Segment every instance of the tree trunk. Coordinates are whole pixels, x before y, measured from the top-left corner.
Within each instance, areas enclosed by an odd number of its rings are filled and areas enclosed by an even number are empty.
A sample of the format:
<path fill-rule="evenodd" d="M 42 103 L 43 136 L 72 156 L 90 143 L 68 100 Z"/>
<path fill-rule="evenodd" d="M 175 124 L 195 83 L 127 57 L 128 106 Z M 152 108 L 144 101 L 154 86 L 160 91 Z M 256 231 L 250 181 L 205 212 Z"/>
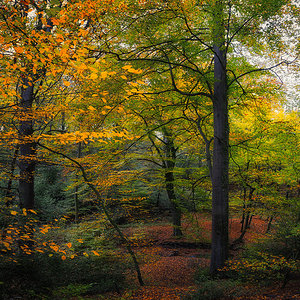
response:
<path fill-rule="evenodd" d="M 182 236 L 181 225 L 181 211 L 176 202 L 176 198 L 174 182 L 175 180 L 174 176 L 174 172 L 176 156 L 176 149 L 174 145 L 173 139 L 171 138 L 169 133 L 167 131 L 164 127 L 164 133 L 165 153 L 166 157 L 165 162 L 165 177 L 166 189 L 170 204 L 172 214 L 173 232 L 173 236 Z"/>
<path fill-rule="evenodd" d="M 34 206 L 34 177 L 36 162 L 35 163 L 36 149 L 36 143 L 32 141 L 33 129 L 33 122 L 31 114 L 32 106 L 34 98 L 33 87 L 33 83 L 29 81 L 27 77 L 23 77 L 22 80 L 21 96 L 20 105 L 20 114 L 19 137 L 20 141 L 19 148 L 19 157 L 18 164 L 20 172 L 19 173 L 20 176 L 19 181 L 19 192 L 20 206 L 21 208 L 32 209 Z"/>
<path fill-rule="evenodd" d="M 216 1 L 213 16 L 213 21 L 215 25 L 214 36 L 214 95 L 213 102 L 214 124 L 214 136 L 213 159 L 212 182 L 212 246 L 210 272 L 213 274 L 223 267 L 228 257 L 228 195 L 229 181 L 228 177 L 229 157 L 228 153 L 229 145 L 229 134 L 228 111 L 226 63 L 225 34 L 223 12 L 223 1 Z"/>
<path fill-rule="evenodd" d="M 170 202 L 171 209 L 172 215 L 173 231 L 173 235 L 176 236 L 182 236 L 181 225 L 181 211 L 178 207 L 177 203 L 176 202 L 176 198 L 174 186 L 174 178 L 173 169 L 172 171 L 168 171 L 165 173 L 166 187 L 167 194 Z"/>
<path fill-rule="evenodd" d="M 78 178 L 79 178 L 78 174 L 76 174 L 76 178 L 75 195 L 75 222 L 78 223 L 79 209 L 79 199 L 78 195 L 79 191 L 78 184 Z M 77 157 L 80 158 L 81 158 L 81 142 L 78 143 Z"/>

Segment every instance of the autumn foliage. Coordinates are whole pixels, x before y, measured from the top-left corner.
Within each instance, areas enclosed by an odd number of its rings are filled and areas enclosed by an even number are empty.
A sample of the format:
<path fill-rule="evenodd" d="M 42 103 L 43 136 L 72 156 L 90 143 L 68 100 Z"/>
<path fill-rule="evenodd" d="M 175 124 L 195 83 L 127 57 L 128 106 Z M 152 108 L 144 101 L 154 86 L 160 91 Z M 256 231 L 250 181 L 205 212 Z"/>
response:
<path fill-rule="evenodd" d="M 250 299 L 261 284 L 270 284 L 265 293 L 290 284 L 290 296 L 299 297 L 294 290 L 295 281 L 299 280 L 300 215 L 299 192 L 299 117 L 296 90 L 298 86 L 296 80 L 285 83 L 280 74 L 286 69 L 295 78 L 298 71 L 299 43 L 297 36 L 299 4 L 289 0 L 202 1 L 46 0 L 2 0 L 0 6 L 0 298 L 44 299 L 73 299 L 97 294 L 107 298 L 138 299 Z M 279 298 L 286 292 L 275 291 Z"/>

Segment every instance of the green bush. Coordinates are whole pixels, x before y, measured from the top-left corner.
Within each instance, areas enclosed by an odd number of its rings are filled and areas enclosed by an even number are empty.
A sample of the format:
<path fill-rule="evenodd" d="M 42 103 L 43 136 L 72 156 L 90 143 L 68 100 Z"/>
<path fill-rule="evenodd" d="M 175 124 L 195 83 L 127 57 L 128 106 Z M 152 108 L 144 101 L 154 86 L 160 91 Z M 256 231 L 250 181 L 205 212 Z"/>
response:
<path fill-rule="evenodd" d="M 240 280 L 248 282 L 265 282 L 277 280 L 283 281 L 287 274 L 297 269 L 297 265 L 296 261 L 288 260 L 282 256 L 276 256 L 268 254 L 269 253 L 256 252 L 255 255 L 241 258 L 236 260 L 228 261 L 226 267 L 222 270 L 226 271 L 228 276 L 232 278 L 237 278 Z"/>
<path fill-rule="evenodd" d="M 222 299 L 225 297 L 235 297 L 240 296 L 242 292 L 242 288 L 237 285 L 237 282 L 230 280 L 208 280 L 201 282 L 199 287 L 195 293 L 187 297 L 186 300 L 199 300 L 199 299 L 203 300 Z"/>
<path fill-rule="evenodd" d="M 81 293 L 86 294 L 104 293 L 110 291 L 117 291 L 122 288 L 124 280 L 124 275 L 121 270 L 126 268 L 115 258 L 106 256 L 84 257 L 76 257 L 73 259 L 67 259 L 63 261 L 60 256 L 54 255 L 50 257 L 46 254 L 34 254 L 30 256 L 19 257 L 18 263 L 3 259 L 0 263 L 0 299 L 8 299 L 12 297 L 21 297 L 21 299 L 47 299 L 46 296 L 50 299 L 64 299 L 60 296 L 64 297 L 77 295 Z"/>
<path fill-rule="evenodd" d="M 37 210 L 41 211 L 42 215 L 42 219 L 48 221 L 57 218 L 74 210 L 74 197 L 69 193 L 71 192 L 66 192 L 67 184 L 66 178 L 63 177 L 61 168 L 54 166 L 40 166 L 37 170 L 36 178 L 35 183 L 35 206 Z"/>
<path fill-rule="evenodd" d="M 68 299 L 72 297 L 77 297 L 85 294 L 88 293 L 92 285 L 93 284 L 69 284 L 68 286 L 64 286 L 57 289 L 53 291 L 53 294 L 54 298 L 61 299 Z"/>
<path fill-rule="evenodd" d="M 210 272 L 208 268 L 199 268 L 195 273 L 194 278 L 195 276 L 195 281 L 197 284 L 201 284 L 203 282 L 210 281 L 212 278 L 210 274 Z"/>

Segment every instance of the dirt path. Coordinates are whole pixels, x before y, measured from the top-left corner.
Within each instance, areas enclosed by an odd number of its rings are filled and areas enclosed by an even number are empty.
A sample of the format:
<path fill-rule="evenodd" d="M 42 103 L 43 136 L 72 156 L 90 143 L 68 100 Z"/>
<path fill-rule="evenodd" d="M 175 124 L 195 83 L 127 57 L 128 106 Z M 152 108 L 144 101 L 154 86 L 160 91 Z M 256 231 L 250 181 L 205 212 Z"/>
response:
<path fill-rule="evenodd" d="M 185 238 L 180 239 L 172 237 L 172 227 L 165 222 L 155 225 L 140 226 L 138 229 L 134 228 L 127 229 L 126 232 L 131 238 L 134 249 L 141 263 L 141 270 L 146 285 L 143 287 L 139 287 L 134 274 L 128 274 L 128 282 L 132 289 L 125 291 L 122 295 L 122 299 L 143 300 L 149 299 L 156 300 L 179 300 L 197 290 L 197 286 L 195 282 L 195 272 L 199 270 L 199 266 L 205 268 L 209 267 L 210 252 L 209 245 L 209 235 L 211 231 L 211 224 L 209 219 L 197 220 L 199 229 L 196 233 L 189 220 L 184 220 L 183 226 Z M 300 299 L 300 280 L 289 282 L 285 289 L 279 289 L 279 285 L 273 286 L 259 290 L 257 287 L 249 285 L 249 292 L 245 291 L 247 295 L 235 298 L 236 299 L 287 299 Z M 266 222 L 258 218 L 254 218 L 251 227 L 245 236 L 245 242 L 248 243 L 264 235 L 267 226 Z M 230 240 L 232 241 L 240 235 L 240 220 L 233 218 L 230 222 Z M 111 295 L 106 299 L 120 299 L 120 295 Z M 238 251 L 232 251 L 230 255 L 235 256 Z"/>

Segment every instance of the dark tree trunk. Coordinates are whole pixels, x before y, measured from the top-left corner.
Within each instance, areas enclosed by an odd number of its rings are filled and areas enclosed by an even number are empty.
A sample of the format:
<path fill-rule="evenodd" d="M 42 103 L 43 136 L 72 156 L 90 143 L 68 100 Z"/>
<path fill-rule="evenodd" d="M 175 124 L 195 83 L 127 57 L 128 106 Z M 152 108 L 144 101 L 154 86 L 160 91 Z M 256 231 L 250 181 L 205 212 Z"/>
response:
<path fill-rule="evenodd" d="M 165 152 L 166 156 L 165 163 L 165 175 L 166 189 L 170 204 L 172 214 L 173 232 L 173 236 L 182 236 L 181 225 L 181 211 L 177 204 L 175 190 L 174 182 L 175 180 L 174 176 L 174 172 L 176 156 L 176 149 L 173 140 L 168 133 L 166 129 L 163 130 L 165 135 L 164 139 L 165 145 Z"/>
<path fill-rule="evenodd" d="M 165 173 L 166 187 L 167 194 L 170 202 L 171 209 L 172 215 L 173 231 L 173 235 L 176 236 L 182 236 L 181 225 L 181 211 L 178 207 L 177 203 L 176 202 L 176 198 L 174 186 L 174 177 L 173 170 Z"/>
<path fill-rule="evenodd" d="M 32 141 L 33 129 L 32 106 L 34 98 L 33 87 L 33 83 L 29 81 L 27 77 L 23 77 L 22 80 L 21 96 L 20 105 L 20 116 L 19 137 L 20 141 L 19 148 L 19 157 L 18 164 L 20 172 L 19 185 L 19 192 L 20 206 L 21 208 L 32 209 L 34 206 L 34 176 L 36 163 L 35 159 L 36 153 L 36 143 Z"/>
<path fill-rule="evenodd" d="M 266 231 L 266 233 L 270 233 L 269 232 L 271 228 L 271 225 L 273 220 L 273 216 L 271 216 L 268 223 Z"/>
<path fill-rule="evenodd" d="M 225 34 L 223 20 L 223 4 L 221 0 L 216 2 L 213 20 L 216 24 L 214 35 L 214 94 L 213 103 L 214 125 L 213 169 L 212 172 L 212 247 L 210 271 L 213 274 L 223 267 L 228 257 L 228 195 L 229 181 L 228 177 L 229 157 L 228 153 L 229 145 L 229 134 L 228 111 L 227 88 L 226 60 L 225 39 Z"/>

